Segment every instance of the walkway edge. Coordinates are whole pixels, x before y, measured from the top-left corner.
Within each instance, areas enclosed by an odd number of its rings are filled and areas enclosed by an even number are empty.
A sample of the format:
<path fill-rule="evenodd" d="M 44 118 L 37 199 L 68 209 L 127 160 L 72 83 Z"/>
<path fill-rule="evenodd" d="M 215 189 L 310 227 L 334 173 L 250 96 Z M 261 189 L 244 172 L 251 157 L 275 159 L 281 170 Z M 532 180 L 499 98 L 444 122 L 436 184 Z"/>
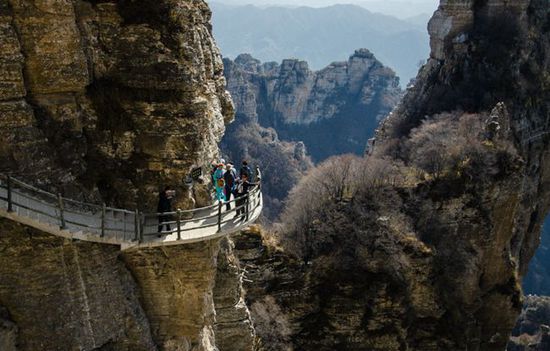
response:
<path fill-rule="evenodd" d="M 55 236 L 57 236 L 73 240 L 78 240 L 103 244 L 115 245 L 120 246 L 120 242 L 118 242 L 114 239 L 105 237 L 103 238 L 83 233 L 73 233 L 55 226 L 40 222 L 36 220 L 23 216 L 21 216 L 13 212 L 9 212 L 2 208 L 0 208 L 0 217 L 4 217 L 13 221 L 33 228 Z"/>
<path fill-rule="evenodd" d="M 0 216 L 13 221 L 52 235 L 69 239 L 102 244 L 106 244 L 119 246 L 121 251 L 137 250 L 143 248 L 149 248 L 165 246 L 174 246 L 212 240 L 241 231 L 248 226 L 254 223 L 261 215 L 262 203 L 251 216 L 249 221 L 240 226 L 206 236 L 174 241 L 163 241 L 160 239 L 156 241 L 144 243 L 132 242 L 120 242 L 113 238 L 104 237 L 102 238 L 92 234 L 81 233 L 73 233 L 55 226 L 40 222 L 31 218 L 19 215 L 13 212 L 8 212 L 6 209 L 0 208 Z M 260 195 L 260 201 L 264 200 Z"/>

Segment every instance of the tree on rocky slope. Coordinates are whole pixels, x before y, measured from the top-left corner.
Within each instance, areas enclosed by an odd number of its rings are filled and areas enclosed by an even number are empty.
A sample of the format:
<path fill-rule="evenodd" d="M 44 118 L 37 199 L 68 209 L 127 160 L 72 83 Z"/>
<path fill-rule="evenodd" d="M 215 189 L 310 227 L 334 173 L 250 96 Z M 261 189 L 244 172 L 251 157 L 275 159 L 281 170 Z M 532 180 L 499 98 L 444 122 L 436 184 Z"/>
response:
<path fill-rule="evenodd" d="M 364 162 L 386 162 L 399 169 L 394 181 L 382 181 L 373 187 L 347 184 L 351 195 L 343 199 L 325 197 L 315 203 L 315 190 L 307 190 L 315 181 L 315 169 L 295 189 L 281 218 L 280 242 L 286 252 L 300 262 L 293 277 L 286 274 L 266 285 L 296 327 L 292 340 L 297 349 L 310 350 L 328 348 L 347 350 L 503 350 L 522 306 L 521 278 L 538 244 L 540 227 L 550 207 L 550 190 L 548 186 L 550 93 L 547 72 L 550 68 L 550 8 L 541 0 L 511 2 L 483 1 L 444 1 L 431 22 L 432 56 L 401 104 L 379 128 L 373 153 Z M 289 297 L 281 292 L 284 287 L 300 293 Z"/>

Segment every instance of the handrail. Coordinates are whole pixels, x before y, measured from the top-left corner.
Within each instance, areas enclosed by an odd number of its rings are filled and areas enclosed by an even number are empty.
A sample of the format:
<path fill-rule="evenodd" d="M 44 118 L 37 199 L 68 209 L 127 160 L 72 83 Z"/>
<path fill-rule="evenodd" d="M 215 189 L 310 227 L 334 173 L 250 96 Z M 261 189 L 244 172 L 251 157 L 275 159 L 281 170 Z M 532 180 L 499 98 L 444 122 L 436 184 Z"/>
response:
<path fill-rule="evenodd" d="M 160 239 L 149 240 L 145 243 L 145 239 L 155 235 L 167 236 L 165 243 L 176 242 L 181 240 L 191 242 L 205 240 L 213 236 L 237 230 L 250 223 L 250 217 L 254 220 L 258 217 L 262 207 L 261 184 L 252 188 L 246 196 L 237 198 L 227 202 L 218 202 L 209 206 L 188 210 L 180 210 L 164 213 L 148 213 L 108 207 L 104 204 L 100 205 L 69 199 L 43 190 L 6 175 L 0 174 L 0 209 L 4 208 L 7 214 L 0 211 L 4 217 L 19 218 L 22 223 L 29 220 L 50 226 L 56 226 L 61 236 L 76 234 L 88 241 L 115 243 L 123 245 L 138 241 L 138 245 L 150 243 L 159 244 Z M 243 217 L 242 223 L 232 216 L 238 211 Z M 229 210 L 224 210 L 225 205 L 236 204 Z M 204 230 L 217 226 L 217 230 Z M 165 227 L 169 229 L 165 231 L 160 230 Z M 152 232 L 152 228 L 159 229 Z M 177 234 L 177 239 L 172 238 Z"/>
<path fill-rule="evenodd" d="M 57 198 L 57 195 L 35 187 L 10 176 L 1 175 L 2 177 L 6 177 L 14 182 L 27 189 L 50 197 Z M 66 201 L 83 206 L 94 207 L 101 211 L 102 205 L 95 204 L 71 199 L 63 197 L 63 200 Z M 193 213 L 209 209 L 216 208 L 217 204 L 207 206 L 188 210 L 180 210 L 182 214 L 189 213 Z M 160 213 L 156 212 L 148 213 L 144 213 L 144 215 L 149 216 L 169 215 L 173 215 L 177 213 L 177 210 L 172 212 L 168 212 Z M 134 213 L 126 209 L 113 208 L 107 207 L 108 210 L 120 211 L 121 212 Z M 230 203 L 234 202 L 238 199 L 230 200 Z M 259 188 L 256 187 L 253 191 Z"/>

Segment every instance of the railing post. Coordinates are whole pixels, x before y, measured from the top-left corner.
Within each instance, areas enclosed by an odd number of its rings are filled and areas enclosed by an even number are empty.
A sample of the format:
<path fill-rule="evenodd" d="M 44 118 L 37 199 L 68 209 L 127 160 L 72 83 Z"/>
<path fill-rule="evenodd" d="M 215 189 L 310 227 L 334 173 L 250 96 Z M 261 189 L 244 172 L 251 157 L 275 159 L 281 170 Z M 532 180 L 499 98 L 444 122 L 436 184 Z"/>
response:
<path fill-rule="evenodd" d="M 64 206 L 63 199 L 61 195 L 62 194 L 58 194 L 58 205 L 59 209 L 60 225 L 60 229 L 66 229 L 66 224 L 64 216 Z"/>
<path fill-rule="evenodd" d="M 143 242 L 144 240 L 144 230 L 145 220 L 145 216 L 142 212 L 140 215 L 140 231 L 139 229 L 140 237 L 140 242 Z"/>
<path fill-rule="evenodd" d="M 126 211 L 123 211 L 123 240 L 126 240 L 127 225 L 126 220 L 127 222 L 127 216 Z"/>
<path fill-rule="evenodd" d="M 8 208 L 8 212 L 13 212 L 13 208 L 12 191 L 12 180 L 10 176 L 7 176 L 7 194 Z"/>
<path fill-rule="evenodd" d="M 139 233 L 139 211 L 136 209 L 134 213 L 134 239 L 135 241 L 139 241 L 140 236 Z"/>
<path fill-rule="evenodd" d="M 105 229 L 106 211 L 106 207 L 105 203 L 102 204 L 101 217 L 101 237 L 104 237 L 105 235 Z"/>
<path fill-rule="evenodd" d="M 250 220 L 249 219 L 249 206 L 251 193 L 250 192 L 247 194 L 246 203 L 246 221 Z"/>
<path fill-rule="evenodd" d="M 218 232 L 221 232 L 221 228 L 222 210 L 222 202 L 223 201 L 219 200 L 218 211 Z"/>
<path fill-rule="evenodd" d="M 181 240 L 181 210 L 178 209 L 177 212 L 177 236 L 178 240 Z"/>

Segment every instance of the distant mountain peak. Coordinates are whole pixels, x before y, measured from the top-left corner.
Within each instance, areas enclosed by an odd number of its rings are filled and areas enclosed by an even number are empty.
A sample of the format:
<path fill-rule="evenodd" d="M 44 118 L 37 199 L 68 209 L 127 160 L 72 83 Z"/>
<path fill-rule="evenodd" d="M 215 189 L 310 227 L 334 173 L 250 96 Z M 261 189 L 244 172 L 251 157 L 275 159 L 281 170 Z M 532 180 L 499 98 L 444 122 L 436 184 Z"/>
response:
<path fill-rule="evenodd" d="M 344 57 L 359 47 L 369 48 L 355 53 L 356 57 L 370 58 L 373 54 L 386 66 L 391 67 L 405 83 L 417 75 L 419 62 L 429 57 L 429 40 L 426 25 L 422 26 L 390 16 L 372 12 L 356 5 L 338 5 L 320 8 L 308 7 L 275 7 L 229 6 L 212 3 L 214 34 L 224 56 L 233 58 L 244 52 L 264 62 L 274 61 L 279 62 L 290 57 L 296 57 L 306 60 L 310 69 L 318 70 Z"/>
<path fill-rule="evenodd" d="M 352 56 L 351 55 L 350 59 L 355 57 L 362 58 L 372 59 L 376 59 L 373 53 L 369 50 L 365 48 L 361 48 L 361 49 L 356 50 Z"/>

